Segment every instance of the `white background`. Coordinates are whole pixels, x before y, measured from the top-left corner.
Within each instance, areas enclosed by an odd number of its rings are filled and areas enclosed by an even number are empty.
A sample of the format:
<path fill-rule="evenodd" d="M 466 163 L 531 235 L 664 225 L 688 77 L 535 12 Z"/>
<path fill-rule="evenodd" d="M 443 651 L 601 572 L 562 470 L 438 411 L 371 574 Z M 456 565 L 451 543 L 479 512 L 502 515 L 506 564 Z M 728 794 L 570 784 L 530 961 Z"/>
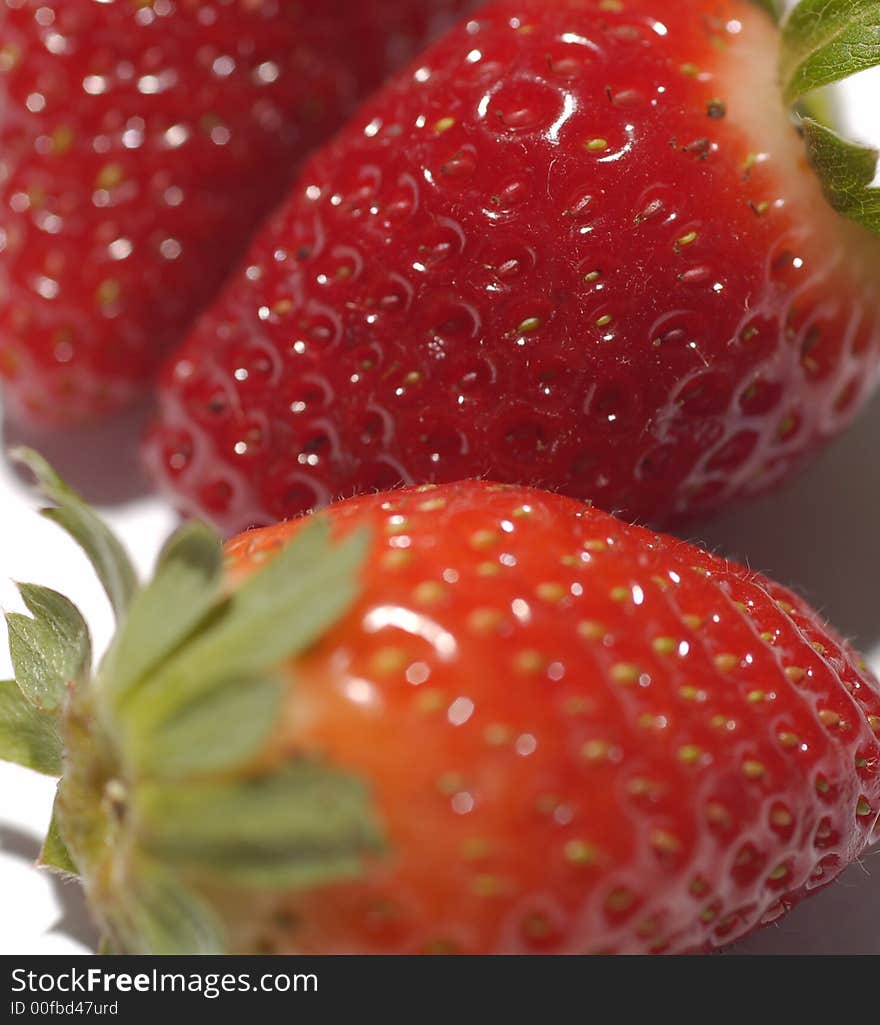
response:
<path fill-rule="evenodd" d="M 693 531 L 694 536 L 721 552 L 732 555 L 802 592 L 868 655 L 874 669 L 880 671 L 880 461 L 877 457 L 880 434 L 880 397 L 847 436 L 826 453 L 797 481 L 784 490 Z M 0 764 L 0 954 L 90 953 L 96 939 L 76 885 L 64 883 L 32 866 L 47 826 L 54 784 L 28 771 Z M 175 521 L 170 509 L 149 493 L 137 470 L 137 441 L 143 416 L 133 414 L 126 422 L 83 434 L 26 438 L 57 464 L 70 481 L 98 505 L 126 542 L 143 573 Z M 111 619 L 107 604 L 84 559 L 58 529 L 36 516 L 36 500 L 10 467 L 0 457 L 0 606 L 23 610 L 11 580 L 41 583 L 64 592 L 80 606 L 92 626 L 96 648 L 100 651 L 109 634 Z M 774 953 L 880 954 L 880 848 L 847 871 L 836 884 L 799 907 L 784 920 L 739 945 L 733 952 Z M 880 77 L 873 72 L 859 77 L 853 89 L 852 126 L 861 137 L 880 143 L 877 113 L 880 102 Z M 12 676 L 5 645 L 0 641 L 0 679 Z M 22 439 L 7 432 L 4 446 Z"/>

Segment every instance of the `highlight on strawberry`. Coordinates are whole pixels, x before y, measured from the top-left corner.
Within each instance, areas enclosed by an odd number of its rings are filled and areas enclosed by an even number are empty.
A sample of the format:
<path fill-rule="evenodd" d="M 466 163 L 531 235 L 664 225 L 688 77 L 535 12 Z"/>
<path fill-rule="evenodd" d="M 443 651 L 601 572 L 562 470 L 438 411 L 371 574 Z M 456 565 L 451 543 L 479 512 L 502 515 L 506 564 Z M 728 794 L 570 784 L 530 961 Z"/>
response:
<path fill-rule="evenodd" d="M 779 30 L 762 7 L 746 0 L 494 0 L 461 23 L 363 106 L 347 128 L 308 162 L 287 203 L 269 221 L 242 266 L 166 369 L 148 457 L 156 478 L 182 510 L 209 518 L 226 533 L 292 516 L 357 492 L 480 476 L 562 491 L 630 519 L 665 524 L 773 486 L 850 421 L 875 386 L 880 345 L 880 193 L 872 186 L 877 154 L 848 142 L 801 110 L 818 89 L 880 62 L 877 0 L 803 0 Z"/>
<path fill-rule="evenodd" d="M 0 370 L 6 413 L 42 425 L 61 426 L 104 417 L 148 390 L 158 366 L 239 261 L 262 218 L 283 197 L 306 153 L 341 126 L 362 98 L 470 4 L 470 0 L 322 0 L 318 4 L 271 0 L 167 3 L 150 0 L 11 0 L 0 4 Z"/>
<path fill-rule="evenodd" d="M 119 632 L 94 670 L 87 625 L 67 598 L 32 584 L 20 587 L 29 614 L 7 616 L 16 680 L 0 685 L 0 756 L 61 778 L 42 864 L 80 878 L 109 950 L 133 953 L 258 952 L 369 953 L 673 953 L 703 951 L 734 941 L 828 884 L 880 834 L 880 685 L 854 651 L 801 599 L 762 576 L 672 538 L 629 525 L 578 501 L 532 489 L 473 481 L 372 495 L 337 504 L 323 514 L 244 534 L 225 546 L 202 523 L 187 523 L 167 542 L 150 583 L 140 585 L 119 541 L 37 455 L 20 451 L 54 505 L 45 512 L 86 549 L 117 613 Z"/>

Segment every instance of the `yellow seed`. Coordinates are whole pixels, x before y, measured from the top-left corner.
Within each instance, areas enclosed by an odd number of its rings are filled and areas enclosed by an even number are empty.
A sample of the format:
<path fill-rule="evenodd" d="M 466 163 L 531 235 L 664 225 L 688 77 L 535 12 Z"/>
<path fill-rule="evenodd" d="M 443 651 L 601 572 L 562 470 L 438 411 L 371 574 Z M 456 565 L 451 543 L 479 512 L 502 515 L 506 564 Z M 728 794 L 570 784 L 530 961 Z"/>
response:
<path fill-rule="evenodd" d="M 477 876 L 472 882 L 471 888 L 475 896 L 487 898 L 497 896 L 503 891 L 503 886 L 501 880 L 496 876 L 486 874 Z"/>
<path fill-rule="evenodd" d="M 755 780 L 763 778 L 766 773 L 766 769 L 763 764 L 755 760 L 745 760 L 742 766 L 743 773 L 749 780 Z"/>
<path fill-rule="evenodd" d="M 663 655 L 672 655 L 677 649 L 678 645 L 674 638 L 670 637 L 657 637 L 652 643 L 653 650 L 657 653 Z"/>
<path fill-rule="evenodd" d="M 747 701 L 752 704 L 759 704 L 765 701 L 766 697 L 765 692 L 761 690 L 752 690 L 747 696 Z"/>
<path fill-rule="evenodd" d="M 726 829 L 731 825 L 732 821 L 730 813 L 723 805 L 718 802 L 710 802 L 706 808 L 706 817 L 709 822 Z"/>
<path fill-rule="evenodd" d="M 586 551 L 594 553 L 600 553 L 608 551 L 608 546 L 606 542 L 602 540 L 589 540 L 583 543 L 583 547 Z"/>
<path fill-rule="evenodd" d="M 700 72 L 699 68 L 694 64 L 689 62 L 682 65 L 680 71 L 689 77 L 694 77 L 698 76 Z"/>
<path fill-rule="evenodd" d="M 447 505 L 446 500 L 442 498 L 432 498 L 420 503 L 418 508 L 422 511 L 428 512 L 441 510 Z"/>
<path fill-rule="evenodd" d="M 486 740 L 490 746 L 497 747 L 504 746 L 512 742 L 514 735 L 514 731 L 502 724 L 492 724 L 486 728 L 484 735 Z"/>
<path fill-rule="evenodd" d="M 613 321 L 613 317 L 609 314 L 605 314 L 596 319 L 596 326 L 600 328 L 608 327 Z"/>
<path fill-rule="evenodd" d="M 815 781 L 815 788 L 817 792 L 824 795 L 828 793 L 830 789 L 830 785 L 826 778 L 820 777 Z"/>
<path fill-rule="evenodd" d="M 614 587 L 610 593 L 610 596 L 613 601 L 620 603 L 627 601 L 630 597 L 630 592 L 628 588 L 624 587 Z"/>
<path fill-rule="evenodd" d="M 678 753 L 679 760 L 685 764 L 692 765 L 697 763 L 700 759 L 702 755 L 702 750 L 696 745 L 689 744 L 679 748 Z"/>
<path fill-rule="evenodd" d="M 581 748 L 581 756 L 588 761 L 593 762 L 601 761 L 606 759 L 610 750 L 610 745 L 607 741 L 601 740 L 592 740 L 583 744 Z"/>
<path fill-rule="evenodd" d="M 705 879 L 701 877 L 695 877 L 691 882 L 689 886 L 689 891 L 691 895 L 697 897 L 704 896 L 709 890 L 709 886 Z"/>
<path fill-rule="evenodd" d="M 105 307 L 113 305 L 118 299 L 120 295 L 121 289 L 119 282 L 113 279 L 105 279 L 98 287 L 96 291 L 96 300 L 100 306 Z"/>
<path fill-rule="evenodd" d="M 778 739 L 782 746 L 788 748 L 793 748 L 799 746 L 800 742 L 800 738 L 792 732 L 786 731 L 782 731 L 778 733 Z"/>
<path fill-rule="evenodd" d="M 792 815 L 786 808 L 778 807 L 772 810 L 770 817 L 771 824 L 781 828 L 787 828 L 795 821 Z"/>
<path fill-rule="evenodd" d="M 596 864 L 598 860 L 598 851 L 596 847 L 588 842 L 576 839 L 568 841 L 564 847 L 564 854 L 566 861 L 579 867 L 590 867 Z"/>
<path fill-rule="evenodd" d="M 650 842 L 653 849 L 659 853 L 664 854 L 674 854 L 681 850 L 681 843 L 677 837 L 667 831 L 661 830 L 655 830 L 651 835 Z"/>
<path fill-rule="evenodd" d="M 640 728 L 660 730 L 664 728 L 667 724 L 667 720 L 663 716 L 655 715 L 651 713 L 644 713 L 638 717 L 637 723 Z"/>
<path fill-rule="evenodd" d="M 104 166 L 98 174 L 96 178 L 96 186 L 100 189 L 109 190 L 118 186 L 124 178 L 124 170 L 121 164 L 117 163 L 111 163 Z"/>
<path fill-rule="evenodd" d="M 536 673 L 543 669 L 545 664 L 545 660 L 541 654 L 535 650 L 527 649 L 517 654 L 515 658 L 515 667 L 520 673 L 532 674 Z"/>
<path fill-rule="evenodd" d="M 549 603 L 557 603 L 563 600 L 568 593 L 562 585 L 552 582 L 546 582 L 538 585 L 536 589 L 536 594 L 540 599 Z"/>
<path fill-rule="evenodd" d="M 469 540 L 470 546 L 478 550 L 485 550 L 495 546 L 500 541 L 500 535 L 496 532 L 488 530 L 480 530 L 472 534 Z"/>
<path fill-rule="evenodd" d="M 819 711 L 818 716 L 823 725 L 830 728 L 839 726 L 841 722 L 839 714 L 831 710 L 825 709 Z"/>
<path fill-rule="evenodd" d="M 640 671 L 638 667 L 629 663 L 618 663 L 611 667 L 610 675 L 612 680 L 616 683 L 625 686 L 634 685 L 638 680 L 640 675 Z"/>
<path fill-rule="evenodd" d="M 874 733 L 880 735 L 880 716 L 874 715 L 870 715 L 866 718 L 870 727 Z"/>
<path fill-rule="evenodd" d="M 442 118 L 436 122 L 434 128 L 436 133 L 441 133 L 445 132 L 455 125 L 456 119 L 450 116 Z"/>
<path fill-rule="evenodd" d="M 71 128 L 67 126 L 59 126 L 52 134 L 51 139 L 53 152 L 60 155 L 68 152 L 74 140 L 74 134 Z"/>
<path fill-rule="evenodd" d="M 594 641 L 600 640 L 606 635 L 606 630 L 603 625 L 594 621 L 584 620 L 578 623 L 577 629 L 578 635 L 587 640 Z"/>
<path fill-rule="evenodd" d="M 385 647 L 378 650 L 370 659 L 370 667 L 372 672 L 378 676 L 389 676 L 400 672 L 407 663 L 407 658 L 402 649 L 394 647 Z"/>
<path fill-rule="evenodd" d="M 773 643 L 775 640 L 775 634 L 771 632 L 762 632 L 760 635 L 761 639 L 768 643 Z"/>
<path fill-rule="evenodd" d="M 462 854 L 465 859 L 471 861 L 479 860 L 488 856 L 491 852 L 491 846 L 488 841 L 482 838 L 470 838 L 465 840 L 462 846 Z"/>
<path fill-rule="evenodd" d="M 687 685 L 679 688 L 679 694 L 684 700 L 696 702 L 702 702 L 706 700 L 707 696 L 706 692 L 692 686 Z"/>
<path fill-rule="evenodd" d="M 714 662 L 719 671 L 726 673 L 731 671 L 738 666 L 740 661 L 738 657 L 730 653 L 724 653 L 715 657 Z"/>
<path fill-rule="evenodd" d="M 438 791 L 445 796 L 451 796 L 462 790 L 465 786 L 464 778 L 458 773 L 451 772 L 445 774 L 438 778 L 436 785 Z"/>
<path fill-rule="evenodd" d="M 478 575 L 485 577 L 490 577 L 499 575 L 501 572 L 501 567 L 496 563 L 487 561 L 479 564 L 477 568 Z"/>
<path fill-rule="evenodd" d="M 525 319 L 518 325 L 517 332 L 519 335 L 532 333 L 538 330 L 542 325 L 542 320 L 538 317 L 530 317 Z"/>
<path fill-rule="evenodd" d="M 567 698 L 563 705 L 564 714 L 571 717 L 575 717 L 592 713 L 595 707 L 595 703 L 591 699 L 580 696 L 575 696 Z"/>
<path fill-rule="evenodd" d="M 607 910 L 613 913 L 622 913 L 626 911 L 633 905 L 635 898 L 631 891 L 625 888 L 619 888 L 614 890 L 607 896 L 605 904 Z"/>
<path fill-rule="evenodd" d="M 800 682 L 805 677 L 806 672 L 802 667 L 796 666 L 789 666 L 785 668 L 784 672 L 787 678 L 792 682 L 796 684 Z"/>
<path fill-rule="evenodd" d="M 381 562 L 383 569 L 391 571 L 401 569 L 411 564 L 413 557 L 411 552 L 399 549 L 394 549 L 386 552 L 382 557 Z"/>
<path fill-rule="evenodd" d="M 598 152 L 607 149 L 608 143 L 605 138 L 597 137 L 587 141 L 585 144 L 586 149 L 591 152 Z"/>
<path fill-rule="evenodd" d="M 690 245 L 697 239 L 698 235 L 697 231 L 691 231 L 677 239 L 676 244 L 677 246 L 682 247 Z"/>
<path fill-rule="evenodd" d="M 779 864 L 769 875 L 769 879 L 775 881 L 785 878 L 789 873 L 789 867 L 784 864 Z"/>
<path fill-rule="evenodd" d="M 815 641 L 810 643 L 812 647 L 819 655 L 824 656 L 827 652 L 826 647 L 819 642 Z"/>
<path fill-rule="evenodd" d="M 866 816 L 871 814 L 873 810 L 871 806 L 865 797 L 860 797 L 857 805 L 856 812 L 857 816 Z"/>
<path fill-rule="evenodd" d="M 476 633 L 485 634 L 494 632 L 503 622 L 503 616 L 498 610 L 490 608 L 477 608 L 468 616 L 468 625 L 470 629 Z"/>
<path fill-rule="evenodd" d="M 776 603 L 779 608 L 784 612 L 789 615 L 794 614 L 796 610 L 791 604 L 783 600 L 777 600 Z"/>
<path fill-rule="evenodd" d="M 420 605 L 433 605 L 438 603 L 445 595 L 446 591 L 442 584 L 436 581 L 424 581 L 417 586 L 412 594 L 415 602 Z"/>
<path fill-rule="evenodd" d="M 701 617 L 693 614 L 686 614 L 682 616 L 682 620 L 687 627 L 693 631 L 699 631 L 703 625 L 703 621 Z"/>

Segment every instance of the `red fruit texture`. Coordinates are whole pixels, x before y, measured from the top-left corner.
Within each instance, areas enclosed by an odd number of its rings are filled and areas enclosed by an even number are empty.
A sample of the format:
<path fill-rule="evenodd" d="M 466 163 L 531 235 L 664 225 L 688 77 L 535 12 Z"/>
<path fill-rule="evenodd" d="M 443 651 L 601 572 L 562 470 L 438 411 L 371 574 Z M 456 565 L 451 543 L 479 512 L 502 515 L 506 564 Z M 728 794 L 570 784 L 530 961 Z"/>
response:
<path fill-rule="evenodd" d="M 730 0 L 671 4 L 650 0 L 498 0 L 463 22 L 367 104 L 340 135 L 308 163 L 289 200 L 257 239 L 243 267 L 168 367 L 162 380 L 160 416 L 147 452 L 156 477 L 184 510 L 206 516 L 227 531 L 292 516 L 341 496 L 395 485 L 478 476 L 535 485 L 588 499 L 625 517 L 667 523 L 771 486 L 849 422 L 874 385 L 880 327 L 877 239 L 829 209 L 776 84 L 778 32 L 755 4 Z"/>
<path fill-rule="evenodd" d="M 161 358 L 174 346 L 241 257 L 258 222 L 284 195 L 305 154 L 339 127 L 361 98 L 420 47 L 452 12 L 461 12 L 463 0 L 326 0 L 318 5 L 279 0 L 0 0 L 0 371 L 6 408 L 16 417 L 56 425 L 94 419 L 125 405 L 148 385 Z"/>
<path fill-rule="evenodd" d="M 856 655 L 804 601 L 752 571 L 558 495 L 473 481 L 356 498 L 328 510 L 339 536 L 366 524 L 374 539 L 358 604 L 292 669 L 290 696 L 266 761 L 306 751 L 354 773 L 368 784 L 388 834 L 388 853 L 368 866 L 361 878 L 277 901 L 254 942 L 262 951 L 332 953 L 675 953 L 719 947 L 778 917 L 801 898 L 827 884 L 875 837 L 880 806 L 880 686 Z M 296 521 L 241 536 L 226 547 L 231 574 L 246 574 L 300 529 Z"/>

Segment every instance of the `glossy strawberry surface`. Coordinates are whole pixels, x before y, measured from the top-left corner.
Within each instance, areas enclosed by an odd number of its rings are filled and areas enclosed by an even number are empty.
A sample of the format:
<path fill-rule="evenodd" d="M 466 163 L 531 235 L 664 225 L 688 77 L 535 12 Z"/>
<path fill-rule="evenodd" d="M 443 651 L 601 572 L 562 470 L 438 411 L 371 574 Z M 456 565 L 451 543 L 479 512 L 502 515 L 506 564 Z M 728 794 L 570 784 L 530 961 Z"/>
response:
<path fill-rule="evenodd" d="M 279 0 L 1 0 L 0 5 L 0 370 L 6 407 L 21 418 L 57 424 L 95 418 L 126 403 L 149 383 L 160 358 L 174 345 L 238 260 L 259 220 L 284 193 L 304 155 L 339 126 L 360 98 L 427 40 L 450 12 L 463 10 L 463 0 L 328 0 L 318 5 Z"/>
<path fill-rule="evenodd" d="M 799 898 L 829 883 L 869 842 L 880 812 L 880 687 L 855 654 L 805 602 L 761 576 L 674 539 L 634 527 L 570 499 L 527 489 L 470 482 L 357 498 L 330 508 L 337 534 L 367 525 L 374 539 L 359 603 L 294 667 L 288 708 L 266 758 L 283 760 L 299 750 L 323 756 L 367 781 L 386 826 L 390 849 L 358 881 L 326 887 L 281 905 L 251 940 L 262 951 L 491 953 L 678 952 L 719 946 L 779 917 Z M 301 528 L 297 521 L 243 535 L 226 548 L 232 574 L 245 575 Z"/>
<path fill-rule="evenodd" d="M 184 509 L 210 517 L 226 531 L 295 514 L 358 490 L 479 475 L 559 489 L 630 517 L 666 522 L 771 485 L 849 421 L 873 386 L 880 333 L 876 240 L 829 209 L 776 87 L 777 32 L 755 4 L 726 0 L 670 5 L 650 0 L 500 0 L 462 24 L 362 109 L 346 130 L 308 164 L 291 197 L 254 245 L 246 262 L 163 376 L 161 415 L 148 452 L 155 474 Z"/>

